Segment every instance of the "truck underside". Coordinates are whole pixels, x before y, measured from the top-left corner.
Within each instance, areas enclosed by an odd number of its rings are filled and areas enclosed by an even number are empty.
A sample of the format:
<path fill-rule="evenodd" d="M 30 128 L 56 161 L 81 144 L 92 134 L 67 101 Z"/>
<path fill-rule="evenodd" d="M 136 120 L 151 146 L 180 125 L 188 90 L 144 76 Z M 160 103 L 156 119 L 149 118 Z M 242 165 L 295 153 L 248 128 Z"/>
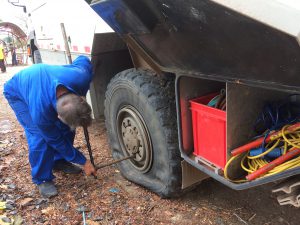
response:
<path fill-rule="evenodd" d="M 243 183 L 237 183 L 225 178 L 222 169 L 212 163 L 208 163 L 195 154 L 192 115 L 190 108 L 190 100 L 224 89 L 226 93 L 225 160 L 229 162 L 231 150 L 244 144 L 254 137 L 253 126 L 257 117 L 266 101 L 273 101 L 288 97 L 292 94 L 299 94 L 300 55 L 298 37 L 289 29 L 284 30 L 284 24 L 278 27 L 266 23 L 213 1 L 198 1 L 194 0 L 183 2 L 178 0 L 154 1 L 146 0 L 140 1 L 113 0 L 103 1 L 92 2 L 92 8 L 118 33 L 95 34 L 92 53 L 92 59 L 96 76 L 93 85 L 100 84 L 102 88 L 93 88 L 96 101 L 100 105 L 94 107 L 99 115 L 105 114 L 107 128 L 113 155 L 116 159 L 126 155 L 135 154 L 136 158 L 120 164 L 120 170 L 125 177 L 148 188 L 164 197 L 169 197 L 179 194 L 183 188 L 210 176 L 235 190 L 240 190 L 284 179 L 300 173 L 300 168 L 298 167 Z M 237 160 L 226 169 L 230 177 L 238 177 L 242 172 Z M 298 19 L 300 11 L 290 10 L 285 13 L 294 14 Z M 297 205 L 297 196 L 290 203 Z M 300 98 L 294 98 L 295 103 L 299 103 Z M 213 151 L 211 148 L 204 151 Z"/>

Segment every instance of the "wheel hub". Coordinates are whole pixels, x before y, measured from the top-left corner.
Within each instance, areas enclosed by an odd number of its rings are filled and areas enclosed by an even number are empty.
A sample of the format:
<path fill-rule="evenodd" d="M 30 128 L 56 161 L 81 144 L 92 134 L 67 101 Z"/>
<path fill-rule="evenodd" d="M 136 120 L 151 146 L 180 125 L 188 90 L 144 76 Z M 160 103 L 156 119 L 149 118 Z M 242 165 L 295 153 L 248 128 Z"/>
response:
<path fill-rule="evenodd" d="M 135 168 L 144 173 L 150 169 L 152 162 L 152 147 L 150 137 L 144 121 L 142 117 L 134 107 L 130 106 L 124 106 L 119 112 L 117 117 L 118 123 L 118 135 L 119 141 L 122 147 L 123 153 L 126 155 L 134 155 L 135 157 L 129 161 Z"/>
<path fill-rule="evenodd" d="M 134 154 L 138 152 L 140 145 L 141 141 L 139 140 L 138 133 L 136 125 L 132 122 L 130 118 L 125 118 L 125 120 L 123 120 L 122 132 L 123 136 L 123 140 L 126 148 L 129 153 Z"/>

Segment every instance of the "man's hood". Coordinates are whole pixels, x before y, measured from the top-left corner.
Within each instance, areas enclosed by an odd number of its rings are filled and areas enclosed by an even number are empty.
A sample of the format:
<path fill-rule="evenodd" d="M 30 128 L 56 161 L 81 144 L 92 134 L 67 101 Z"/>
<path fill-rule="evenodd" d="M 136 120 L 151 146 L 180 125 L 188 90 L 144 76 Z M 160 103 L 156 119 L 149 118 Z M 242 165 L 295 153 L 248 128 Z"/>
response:
<path fill-rule="evenodd" d="M 59 66 L 48 68 L 48 72 L 52 74 L 55 74 L 56 80 L 57 82 L 55 88 L 59 85 L 63 85 L 71 91 L 81 96 L 85 96 L 89 88 L 90 83 L 92 80 L 93 75 L 92 72 L 92 65 L 89 58 L 85 56 L 79 56 L 74 60 L 72 64 L 69 65 Z"/>
<path fill-rule="evenodd" d="M 92 74 L 92 66 L 89 58 L 85 56 L 81 56 L 77 57 L 73 62 L 72 65 L 77 66 L 81 68 L 86 70 L 87 73 Z"/>

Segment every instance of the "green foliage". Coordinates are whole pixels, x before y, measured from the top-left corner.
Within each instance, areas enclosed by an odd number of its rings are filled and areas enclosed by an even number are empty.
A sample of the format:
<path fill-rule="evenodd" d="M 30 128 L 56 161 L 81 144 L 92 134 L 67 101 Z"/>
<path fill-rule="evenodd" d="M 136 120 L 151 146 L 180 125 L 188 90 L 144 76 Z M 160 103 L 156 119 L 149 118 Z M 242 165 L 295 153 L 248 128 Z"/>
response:
<path fill-rule="evenodd" d="M 7 44 L 13 43 L 13 38 L 9 36 L 5 37 L 3 39 L 6 43 Z"/>

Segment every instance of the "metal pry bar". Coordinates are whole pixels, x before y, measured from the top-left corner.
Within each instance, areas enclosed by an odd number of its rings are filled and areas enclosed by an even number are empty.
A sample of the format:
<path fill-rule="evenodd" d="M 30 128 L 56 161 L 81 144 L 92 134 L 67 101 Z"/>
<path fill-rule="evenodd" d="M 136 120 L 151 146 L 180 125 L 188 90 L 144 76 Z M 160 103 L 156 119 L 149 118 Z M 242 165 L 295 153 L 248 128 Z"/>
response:
<path fill-rule="evenodd" d="M 109 163 L 103 164 L 95 167 L 96 170 L 109 166 L 120 162 L 126 160 L 131 159 L 135 157 L 135 155 L 130 155 L 132 156 L 125 157 L 118 160 L 113 161 Z"/>
<path fill-rule="evenodd" d="M 87 146 L 90 159 L 91 162 L 94 167 L 95 167 L 94 160 L 92 152 L 90 143 L 89 139 L 89 135 L 87 127 L 83 127 L 84 133 L 85 138 Z M 97 178 L 97 176 L 95 175 L 93 175 L 96 180 Z"/>
<path fill-rule="evenodd" d="M 93 166 L 95 167 L 94 160 L 92 153 L 91 147 L 89 139 L 89 135 L 87 127 L 83 127 L 84 131 L 84 133 L 85 137 L 88 150 L 89 154 L 90 160 Z"/>

